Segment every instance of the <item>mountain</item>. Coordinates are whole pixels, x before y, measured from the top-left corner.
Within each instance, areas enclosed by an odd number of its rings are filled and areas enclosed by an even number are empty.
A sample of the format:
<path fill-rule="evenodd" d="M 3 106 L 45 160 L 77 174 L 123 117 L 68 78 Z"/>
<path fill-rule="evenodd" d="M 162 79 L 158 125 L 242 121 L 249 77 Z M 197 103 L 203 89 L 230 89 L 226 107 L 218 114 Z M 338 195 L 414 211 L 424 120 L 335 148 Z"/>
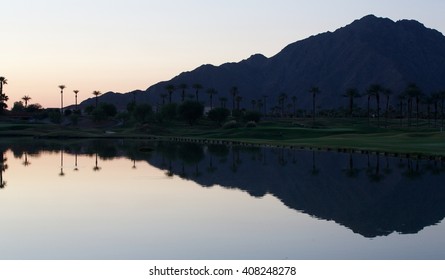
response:
<path fill-rule="evenodd" d="M 268 108 L 276 104 L 280 93 L 285 92 L 289 97 L 296 96 L 299 108 L 309 108 L 312 100 L 308 91 L 311 86 L 318 86 L 322 92 L 317 98 L 317 104 L 323 108 L 337 108 L 346 104 L 346 99 L 341 97 L 347 88 L 356 87 L 362 92 L 372 84 L 377 83 L 389 88 L 395 93 L 393 98 L 410 83 L 415 83 L 426 93 L 445 89 L 445 37 L 438 31 L 427 28 L 417 21 L 409 20 L 394 21 L 369 15 L 333 32 L 327 32 L 290 44 L 273 57 L 267 58 L 259 53 L 237 63 L 227 63 L 219 66 L 203 65 L 192 71 L 182 73 L 170 80 L 158 83 L 148 88 L 142 98 L 154 104 L 160 104 L 160 95 L 166 92 L 165 87 L 169 84 L 178 85 L 184 82 L 190 86 L 186 94 L 194 94 L 191 84 L 201 83 L 205 87 L 201 92 L 201 101 L 207 101 L 206 88 L 215 88 L 219 93 L 216 100 L 220 97 L 227 97 L 231 105 L 230 87 L 237 86 L 242 97 L 241 107 L 250 108 L 252 99 L 260 99 L 263 95 L 267 95 Z M 180 90 L 176 90 L 173 96 L 174 101 L 180 101 Z"/>

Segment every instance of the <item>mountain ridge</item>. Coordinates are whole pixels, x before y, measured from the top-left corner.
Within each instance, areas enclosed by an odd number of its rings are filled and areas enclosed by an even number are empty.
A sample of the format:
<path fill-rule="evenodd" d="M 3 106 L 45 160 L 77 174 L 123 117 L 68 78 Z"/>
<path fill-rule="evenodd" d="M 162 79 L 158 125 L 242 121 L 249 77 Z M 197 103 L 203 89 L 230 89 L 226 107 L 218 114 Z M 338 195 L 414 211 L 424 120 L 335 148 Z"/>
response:
<path fill-rule="evenodd" d="M 317 104 L 322 108 L 337 108 L 345 105 L 346 100 L 341 97 L 347 88 L 356 87 L 362 94 L 372 83 L 379 83 L 395 92 L 393 99 L 410 83 L 414 82 L 427 93 L 445 89 L 445 38 L 441 32 L 426 27 L 420 22 L 413 20 L 400 20 L 395 22 L 390 19 L 368 15 L 332 32 L 324 32 L 290 44 L 273 56 L 268 58 L 261 54 L 255 54 L 241 61 L 225 63 L 218 66 L 207 64 L 202 65 L 193 70 L 181 73 L 170 80 L 157 83 L 147 88 L 141 97 L 141 101 L 149 102 L 153 105 L 161 105 L 160 95 L 166 93 L 165 87 L 169 84 L 179 85 L 183 83 L 188 84 L 187 94 L 192 95 L 195 91 L 190 87 L 196 83 L 203 84 L 199 100 L 208 102 L 204 89 L 215 88 L 219 93 L 216 98 L 225 97 L 231 101 L 230 88 L 237 85 L 242 100 L 241 107 L 250 108 L 251 100 L 257 100 L 268 95 L 268 108 L 277 103 L 278 96 L 283 92 L 287 94 L 289 103 L 291 96 L 297 96 L 297 108 L 306 109 L 310 107 L 311 97 L 308 91 L 311 86 L 318 86 L 322 92 L 317 98 Z M 178 102 L 180 98 L 179 89 L 173 94 L 173 101 Z M 358 104 L 366 102 L 362 99 Z"/>

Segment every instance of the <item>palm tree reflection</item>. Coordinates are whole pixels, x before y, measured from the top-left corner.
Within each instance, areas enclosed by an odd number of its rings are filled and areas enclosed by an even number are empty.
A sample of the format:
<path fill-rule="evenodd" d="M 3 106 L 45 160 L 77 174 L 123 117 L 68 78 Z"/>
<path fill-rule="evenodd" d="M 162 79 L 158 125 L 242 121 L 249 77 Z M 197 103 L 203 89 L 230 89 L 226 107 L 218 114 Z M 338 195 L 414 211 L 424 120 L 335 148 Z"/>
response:
<path fill-rule="evenodd" d="M 95 156 L 95 166 L 93 167 L 93 171 L 94 171 L 96 172 L 101 170 L 101 167 L 98 166 L 98 154 L 96 151 Z"/>
<path fill-rule="evenodd" d="M 64 152 L 62 148 L 60 151 L 60 171 L 59 176 L 63 177 L 64 175 L 65 177 L 65 174 L 63 170 L 63 162 Z"/>
<path fill-rule="evenodd" d="M 5 172 L 8 167 L 8 165 L 6 163 L 7 159 L 4 154 L 4 152 L 2 152 L 0 158 L 0 189 L 1 189 L 5 188 L 7 183 L 3 179 L 3 172 Z"/>

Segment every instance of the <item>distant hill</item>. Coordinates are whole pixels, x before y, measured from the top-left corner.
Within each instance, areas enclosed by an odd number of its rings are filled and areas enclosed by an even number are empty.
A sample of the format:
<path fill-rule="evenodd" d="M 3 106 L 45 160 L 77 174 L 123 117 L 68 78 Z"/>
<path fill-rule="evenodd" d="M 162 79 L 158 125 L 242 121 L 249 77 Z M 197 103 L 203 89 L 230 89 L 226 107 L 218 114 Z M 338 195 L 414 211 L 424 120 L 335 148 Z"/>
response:
<path fill-rule="evenodd" d="M 161 82 L 150 87 L 140 95 L 143 100 L 157 105 L 161 102 L 160 95 L 167 92 L 164 87 L 169 84 L 178 85 L 184 83 L 189 86 L 186 94 L 194 94 L 191 84 L 200 83 L 205 88 L 200 92 L 201 100 L 207 102 L 208 98 L 204 91 L 208 88 L 215 88 L 219 93 L 216 100 L 220 97 L 226 97 L 231 105 L 230 87 L 235 86 L 239 87 L 239 93 L 243 98 L 240 106 L 250 109 L 251 99 L 259 99 L 266 94 L 269 105 L 275 105 L 281 92 L 287 93 L 289 103 L 292 96 L 296 96 L 298 108 L 310 108 L 311 97 L 308 91 L 311 86 L 318 86 L 322 92 L 317 98 L 317 104 L 324 108 L 335 108 L 346 105 L 346 100 L 341 96 L 348 87 L 356 87 L 362 92 L 373 83 L 378 83 L 391 89 L 397 94 L 401 92 L 409 83 L 414 82 L 427 93 L 445 89 L 445 37 L 438 31 L 427 28 L 417 21 L 409 20 L 394 21 L 369 15 L 333 32 L 326 32 L 291 44 L 269 59 L 259 53 L 237 63 L 227 63 L 220 66 L 204 65 L 192 71 L 182 73 L 169 81 Z M 125 103 L 131 99 L 130 94 L 115 96 L 112 102 Z M 179 101 L 181 90 L 175 90 L 173 97 L 173 101 Z"/>

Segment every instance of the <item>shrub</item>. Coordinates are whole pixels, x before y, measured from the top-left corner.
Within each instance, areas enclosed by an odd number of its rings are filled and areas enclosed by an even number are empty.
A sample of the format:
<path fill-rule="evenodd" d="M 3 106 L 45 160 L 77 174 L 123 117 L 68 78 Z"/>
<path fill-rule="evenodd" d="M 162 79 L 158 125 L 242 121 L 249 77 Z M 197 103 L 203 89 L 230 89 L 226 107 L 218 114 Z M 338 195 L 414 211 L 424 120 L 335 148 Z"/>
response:
<path fill-rule="evenodd" d="M 179 110 L 178 111 L 180 116 L 191 125 L 193 125 L 197 120 L 203 116 L 204 111 L 204 107 L 201 103 L 192 101 L 186 101 L 179 106 Z"/>
<path fill-rule="evenodd" d="M 257 126 L 256 122 L 252 121 L 249 121 L 248 123 L 247 121 L 246 128 L 253 128 Z"/>
<path fill-rule="evenodd" d="M 234 120 L 232 120 L 230 121 L 225 123 L 222 128 L 225 129 L 231 129 L 236 128 L 238 127 L 238 123 Z"/>
<path fill-rule="evenodd" d="M 260 113 L 256 111 L 247 111 L 244 116 L 244 120 L 248 122 L 254 122 L 258 123 L 260 121 L 261 117 L 261 113 Z"/>
<path fill-rule="evenodd" d="M 219 125 L 221 126 L 221 125 L 227 118 L 230 114 L 230 112 L 228 109 L 224 108 L 216 108 L 214 109 L 213 109 L 208 112 L 208 119 L 215 122 Z"/>

